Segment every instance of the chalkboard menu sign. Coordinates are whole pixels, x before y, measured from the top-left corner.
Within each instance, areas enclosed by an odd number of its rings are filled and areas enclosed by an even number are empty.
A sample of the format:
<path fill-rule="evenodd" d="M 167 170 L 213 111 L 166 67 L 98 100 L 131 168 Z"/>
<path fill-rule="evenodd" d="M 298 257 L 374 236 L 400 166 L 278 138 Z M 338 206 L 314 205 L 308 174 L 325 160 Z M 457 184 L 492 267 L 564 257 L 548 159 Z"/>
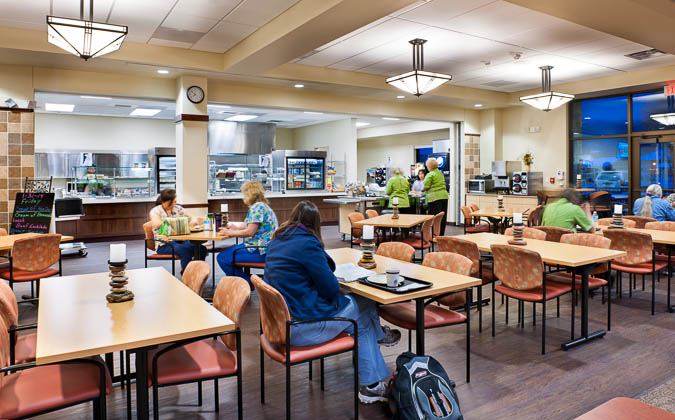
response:
<path fill-rule="evenodd" d="M 29 233 L 48 233 L 50 225 L 53 205 L 55 196 L 54 193 L 38 192 L 33 193 L 17 193 L 10 229 L 10 234 Z"/>

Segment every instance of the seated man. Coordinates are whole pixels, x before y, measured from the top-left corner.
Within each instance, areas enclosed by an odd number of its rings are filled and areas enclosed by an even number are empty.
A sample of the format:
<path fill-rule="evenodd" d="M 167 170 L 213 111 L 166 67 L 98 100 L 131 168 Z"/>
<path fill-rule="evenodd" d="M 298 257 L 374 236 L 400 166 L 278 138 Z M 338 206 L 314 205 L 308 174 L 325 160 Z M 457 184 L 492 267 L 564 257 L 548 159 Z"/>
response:
<path fill-rule="evenodd" d="M 563 191 L 559 200 L 545 207 L 542 219 L 542 226 L 553 226 L 568 229 L 576 230 L 578 225 L 584 232 L 593 232 L 594 230 L 591 218 L 590 209 L 588 203 L 581 205 L 581 199 L 580 194 L 573 189 L 569 188 Z"/>

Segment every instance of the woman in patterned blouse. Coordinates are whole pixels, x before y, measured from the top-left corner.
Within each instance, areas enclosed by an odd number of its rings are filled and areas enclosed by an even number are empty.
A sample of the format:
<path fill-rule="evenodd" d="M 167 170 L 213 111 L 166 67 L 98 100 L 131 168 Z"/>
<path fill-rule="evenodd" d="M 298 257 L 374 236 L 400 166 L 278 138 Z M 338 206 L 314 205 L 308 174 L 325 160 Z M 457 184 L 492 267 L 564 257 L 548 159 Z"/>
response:
<path fill-rule="evenodd" d="M 234 260 L 238 262 L 264 262 L 267 244 L 278 227 L 278 222 L 275 214 L 264 195 L 264 187 L 260 182 L 252 181 L 244 184 L 241 189 L 244 203 L 249 207 L 247 215 L 243 225 L 228 224 L 226 228 L 221 228 L 219 234 L 224 236 L 245 238 L 244 243 L 228 247 L 218 254 L 217 259 L 222 271 L 228 276 L 239 276 L 250 282 L 250 277 L 240 268 L 233 269 L 232 264 Z"/>

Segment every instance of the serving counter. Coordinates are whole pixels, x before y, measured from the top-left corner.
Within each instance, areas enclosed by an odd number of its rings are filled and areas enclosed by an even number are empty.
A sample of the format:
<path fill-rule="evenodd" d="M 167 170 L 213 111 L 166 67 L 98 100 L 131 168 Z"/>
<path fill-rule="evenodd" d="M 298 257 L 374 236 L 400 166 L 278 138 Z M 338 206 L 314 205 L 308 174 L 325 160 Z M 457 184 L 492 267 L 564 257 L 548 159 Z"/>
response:
<path fill-rule="evenodd" d="M 522 196 L 524 195 L 503 195 L 503 204 L 505 208 L 510 208 L 522 212 L 528 209 L 535 208 L 538 204 L 538 197 L 535 195 Z M 481 209 L 498 207 L 497 198 L 498 194 L 491 194 L 467 193 L 465 196 L 465 205 L 470 207 L 473 204 L 477 205 Z"/>

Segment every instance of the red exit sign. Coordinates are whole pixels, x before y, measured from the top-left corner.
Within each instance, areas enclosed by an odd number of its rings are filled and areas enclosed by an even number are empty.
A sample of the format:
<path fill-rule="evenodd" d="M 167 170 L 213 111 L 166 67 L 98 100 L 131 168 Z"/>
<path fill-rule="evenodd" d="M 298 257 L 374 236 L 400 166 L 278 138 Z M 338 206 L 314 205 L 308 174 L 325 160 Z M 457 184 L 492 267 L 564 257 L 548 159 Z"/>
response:
<path fill-rule="evenodd" d="M 675 94 L 675 81 L 670 81 L 668 82 L 669 84 L 665 86 L 664 87 L 664 94 L 667 96 L 674 96 Z"/>

